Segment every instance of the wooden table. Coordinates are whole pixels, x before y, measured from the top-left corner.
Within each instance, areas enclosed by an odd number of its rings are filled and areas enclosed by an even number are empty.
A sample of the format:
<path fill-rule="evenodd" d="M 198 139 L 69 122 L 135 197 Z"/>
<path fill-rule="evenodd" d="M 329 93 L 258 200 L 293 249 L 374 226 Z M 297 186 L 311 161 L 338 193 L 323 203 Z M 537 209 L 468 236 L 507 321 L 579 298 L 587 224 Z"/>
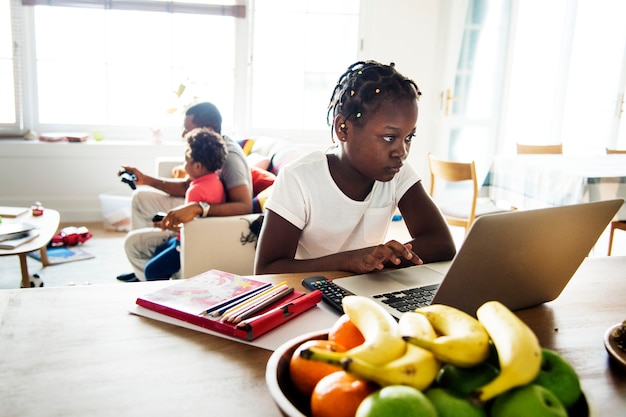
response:
<path fill-rule="evenodd" d="M 264 373 L 270 351 L 129 314 L 128 310 L 137 296 L 164 286 L 167 282 L 7 290 L 0 291 L 0 415 L 15 416 L 174 416 L 279 416 L 265 384 Z M 522 311 L 518 314 L 535 330 L 543 346 L 556 349 L 571 361 L 581 377 L 583 386 L 599 416 L 623 416 L 626 409 L 626 371 L 609 362 L 603 343 L 604 330 L 626 318 L 626 257 L 588 258 L 558 299 L 543 306 Z M 311 274 L 289 274 L 263 277 L 275 283 L 285 280 L 299 287 L 300 279 Z M 326 276 L 338 277 L 346 274 L 335 272 Z"/>
<path fill-rule="evenodd" d="M 15 218 L 9 219 L 3 217 L 3 222 L 22 222 L 29 223 L 35 226 L 40 230 L 40 234 L 34 239 L 19 246 L 14 249 L 0 249 L 0 256 L 18 255 L 21 268 L 21 288 L 30 288 L 30 275 L 28 271 L 27 260 L 27 254 L 33 251 L 40 250 L 42 265 L 47 266 L 49 265 L 46 249 L 47 245 L 56 233 L 60 222 L 60 215 L 58 211 L 47 208 L 45 208 L 43 216 L 32 216 L 30 211 Z"/>

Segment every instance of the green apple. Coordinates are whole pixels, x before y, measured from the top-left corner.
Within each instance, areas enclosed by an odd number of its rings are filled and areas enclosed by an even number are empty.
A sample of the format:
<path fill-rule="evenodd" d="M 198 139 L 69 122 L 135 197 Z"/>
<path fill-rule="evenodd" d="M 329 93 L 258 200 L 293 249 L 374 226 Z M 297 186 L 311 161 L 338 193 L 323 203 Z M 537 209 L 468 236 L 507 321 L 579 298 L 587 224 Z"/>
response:
<path fill-rule="evenodd" d="M 465 368 L 447 363 L 441 369 L 436 379 L 438 386 L 449 390 L 462 397 L 467 396 L 478 388 L 483 386 L 495 378 L 498 374 L 499 370 L 489 362 L 483 362 L 473 367 Z"/>
<path fill-rule="evenodd" d="M 533 384 L 529 384 L 516 388 L 512 389 L 496 397 L 493 401 L 490 417 L 568 417 L 567 411 L 555 395 L 547 389 L 539 385 Z"/>
<path fill-rule="evenodd" d="M 553 392 L 567 409 L 576 403 L 581 394 L 581 388 L 579 379 L 576 372 L 569 362 L 557 353 L 551 350 L 542 348 L 542 358 L 540 371 L 533 383 L 540 385 Z"/>
<path fill-rule="evenodd" d="M 408 416 L 431 417 L 437 417 L 437 412 L 430 400 L 420 391 L 412 387 L 401 385 L 389 385 L 371 394 L 362 401 L 356 412 L 356 417 L 393 417 Z"/>
<path fill-rule="evenodd" d="M 484 409 L 475 405 L 468 400 L 455 395 L 451 392 L 445 389 L 439 387 L 435 387 L 429 389 L 424 393 L 434 406 L 437 411 L 439 417 L 457 417 L 461 416 L 466 417 L 486 417 L 486 413 Z"/>

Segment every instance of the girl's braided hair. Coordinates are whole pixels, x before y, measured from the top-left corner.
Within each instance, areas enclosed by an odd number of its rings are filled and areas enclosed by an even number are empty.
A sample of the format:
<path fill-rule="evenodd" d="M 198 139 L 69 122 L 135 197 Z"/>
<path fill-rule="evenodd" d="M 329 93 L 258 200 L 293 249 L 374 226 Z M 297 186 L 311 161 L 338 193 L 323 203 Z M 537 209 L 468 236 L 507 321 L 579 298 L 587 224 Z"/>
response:
<path fill-rule="evenodd" d="M 350 119 L 356 123 L 361 123 L 365 115 L 375 113 L 384 101 L 417 100 L 421 96 L 421 92 L 414 81 L 405 77 L 395 69 L 395 64 L 386 65 L 370 60 L 357 62 L 351 65 L 345 73 L 340 76 L 331 96 L 327 114 L 327 122 L 331 129 L 331 138 L 334 132 L 334 118 L 338 115 L 344 116 L 346 120 Z"/>

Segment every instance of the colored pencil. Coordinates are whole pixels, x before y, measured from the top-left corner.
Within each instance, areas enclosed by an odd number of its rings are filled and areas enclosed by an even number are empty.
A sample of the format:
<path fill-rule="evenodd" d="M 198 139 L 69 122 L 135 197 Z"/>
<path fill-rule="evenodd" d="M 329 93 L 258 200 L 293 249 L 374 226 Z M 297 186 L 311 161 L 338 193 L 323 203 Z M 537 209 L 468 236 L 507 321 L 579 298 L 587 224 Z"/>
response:
<path fill-rule="evenodd" d="M 289 288 L 286 288 L 268 297 L 268 298 L 249 308 L 231 318 L 230 322 L 234 323 L 238 323 L 243 320 L 248 319 L 252 317 L 256 314 L 274 303 L 279 300 L 285 297 L 294 292 L 294 288 L 293 287 Z"/>
<path fill-rule="evenodd" d="M 229 317 L 241 311 L 246 308 L 252 303 L 256 303 L 260 299 L 265 297 L 269 294 L 276 292 L 279 288 L 283 288 L 287 286 L 286 281 L 272 287 L 241 303 L 224 312 L 221 317 L 221 321 L 227 321 Z"/>

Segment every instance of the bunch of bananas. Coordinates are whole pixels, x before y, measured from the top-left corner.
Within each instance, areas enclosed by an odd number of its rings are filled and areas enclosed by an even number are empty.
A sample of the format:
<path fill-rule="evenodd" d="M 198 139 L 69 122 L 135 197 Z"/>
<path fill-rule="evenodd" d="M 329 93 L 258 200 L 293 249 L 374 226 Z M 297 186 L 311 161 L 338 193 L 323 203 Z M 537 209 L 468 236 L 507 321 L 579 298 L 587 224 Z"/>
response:
<path fill-rule="evenodd" d="M 392 385 L 407 385 L 423 391 L 430 387 L 437 378 L 443 366 L 450 364 L 462 368 L 470 368 L 481 364 L 497 353 L 497 374 L 483 385 L 469 393 L 474 402 L 484 403 L 513 388 L 531 383 L 539 374 L 542 358 L 542 349 L 533 331 L 505 306 L 497 301 L 486 302 L 477 310 L 475 318 L 455 308 L 444 305 L 430 305 L 405 314 L 397 321 L 379 305 L 369 298 L 357 296 L 349 296 L 343 299 L 344 311 L 364 336 L 364 343 L 345 352 L 332 352 L 314 348 L 306 349 L 300 354 L 305 358 L 338 365 L 347 372 L 361 378 L 376 382 L 382 387 Z"/>

